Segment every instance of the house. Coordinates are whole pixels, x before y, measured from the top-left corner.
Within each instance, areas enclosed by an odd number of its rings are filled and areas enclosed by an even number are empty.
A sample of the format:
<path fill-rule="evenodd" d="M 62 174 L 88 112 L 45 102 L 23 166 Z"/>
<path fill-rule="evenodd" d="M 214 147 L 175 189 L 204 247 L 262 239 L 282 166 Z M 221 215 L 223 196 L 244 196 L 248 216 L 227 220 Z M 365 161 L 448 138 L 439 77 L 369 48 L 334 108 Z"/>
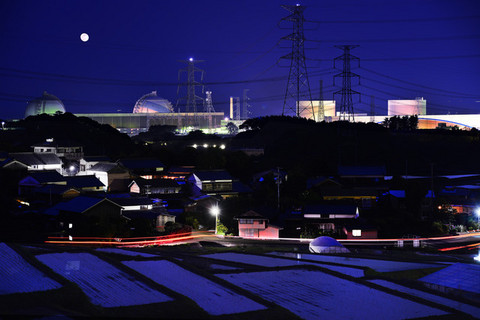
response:
<path fill-rule="evenodd" d="M 61 202 L 43 212 L 45 214 L 57 217 L 60 227 L 64 233 L 73 236 L 105 236 L 112 237 L 117 236 L 125 230 L 127 225 L 128 219 L 122 216 L 122 207 L 114 202 L 106 198 L 100 198 L 83 196 L 79 196 L 66 202 Z"/>
<path fill-rule="evenodd" d="M 136 178 L 128 186 L 130 193 L 142 195 L 146 196 L 155 195 L 160 195 L 179 194 L 181 190 L 180 186 L 175 180 L 169 179 L 150 179 Z"/>
<path fill-rule="evenodd" d="M 378 230 L 374 227 L 370 225 L 364 223 L 359 219 L 357 219 L 346 223 L 343 230 L 347 237 L 347 239 L 378 239 Z"/>
<path fill-rule="evenodd" d="M 263 238 L 278 239 L 281 228 L 268 224 L 269 220 L 260 214 L 252 210 L 238 216 L 233 218 L 238 221 L 239 236 L 249 238 Z"/>
<path fill-rule="evenodd" d="M 321 203 L 323 204 L 309 205 L 305 206 L 302 211 L 303 214 L 302 225 L 311 225 L 316 226 L 319 230 L 334 231 L 341 229 L 346 223 L 359 217 L 359 211 L 357 206 L 352 204 L 336 203 Z"/>
<path fill-rule="evenodd" d="M 61 172 L 63 163 L 61 159 L 55 154 L 51 153 L 41 153 L 39 154 L 31 152 L 25 152 L 21 153 L 9 153 L 9 159 L 4 162 L 3 168 L 8 169 L 11 165 L 17 168 L 22 167 L 26 167 L 30 171 L 57 170 L 55 171 Z"/>
<path fill-rule="evenodd" d="M 192 174 L 194 170 L 194 166 L 181 166 L 179 167 L 172 167 L 161 177 L 164 179 L 172 179 L 176 181 L 181 185 L 184 185 L 188 179 L 188 177 Z"/>
<path fill-rule="evenodd" d="M 140 158 L 136 159 L 118 159 L 117 163 L 126 168 L 135 175 L 145 179 L 154 179 L 161 178 L 166 167 L 162 162 L 156 159 L 152 158 Z"/>
<path fill-rule="evenodd" d="M 168 222 L 175 222 L 175 216 L 168 213 L 166 209 L 162 206 L 157 204 L 157 201 L 144 197 L 117 197 L 113 198 L 110 198 L 110 200 L 122 206 L 122 215 L 133 221 L 134 220 L 141 220 L 148 221 L 157 231 L 165 231 L 165 224 Z"/>
<path fill-rule="evenodd" d="M 33 193 L 36 198 L 44 200 L 45 203 L 51 203 L 49 204 L 57 203 L 61 201 L 71 199 L 81 195 L 81 192 L 75 188 L 65 185 L 49 184 L 33 189 Z"/>
<path fill-rule="evenodd" d="M 103 163 L 107 163 L 112 162 L 110 158 L 106 156 L 84 156 L 80 161 L 80 172 L 86 171 L 88 170 L 95 165 L 102 162 Z"/>
<path fill-rule="evenodd" d="M 126 187 L 122 187 L 125 185 L 127 186 L 131 181 L 131 176 L 128 170 L 117 163 L 107 162 L 99 162 L 83 172 L 82 174 L 87 175 L 93 175 L 99 179 L 107 188 L 109 192 L 121 192 L 126 191 Z"/>
<path fill-rule="evenodd" d="M 82 192 L 106 192 L 106 187 L 98 178 L 93 175 L 81 175 L 79 176 L 75 176 L 65 177 L 66 182 L 67 186 L 74 188 Z"/>
<path fill-rule="evenodd" d="M 370 208 L 373 204 L 379 198 L 379 194 L 383 193 L 387 188 L 382 179 L 374 185 L 367 182 L 365 186 L 360 183 L 351 185 L 349 181 L 345 181 L 345 184 L 340 183 L 337 179 L 330 177 L 317 177 L 307 180 L 307 189 L 309 193 L 316 196 L 326 201 L 352 201 L 360 207 L 363 208 Z M 350 178 L 354 176 L 346 176 Z"/>
<path fill-rule="evenodd" d="M 28 175 L 19 181 L 18 186 L 18 195 L 29 195 L 33 194 L 35 189 L 39 188 L 46 185 L 61 185 L 66 186 L 67 184 L 65 177 L 61 175 L 61 174 L 54 170 L 49 170 L 45 171 L 30 171 Z"/>
<path fill-rule="evenodd" d="M 208 195 L 217 195 L 226 198 L 238 195 L 238 192 L 235 191 L 233 187 L 233 178 L 227 171 L 223 170 L 213 170 L 209 171 L 195 171 L 188 179 L 189 185 L 191 186 L 193 195 L 196 196 L 202 193 Z"/>
<path fill-rule="evenodd" d="M 39 154 L 55 154 L 59 157 L 69 160 L 78 160 L 82 159 L 84 155 L 83 150 L 83 146 L 71 142 L 63 141 L 56 141 L 52 138 L 51 138 L 41 143 L 36 144 L 32 146 L 34 153 Z"/>

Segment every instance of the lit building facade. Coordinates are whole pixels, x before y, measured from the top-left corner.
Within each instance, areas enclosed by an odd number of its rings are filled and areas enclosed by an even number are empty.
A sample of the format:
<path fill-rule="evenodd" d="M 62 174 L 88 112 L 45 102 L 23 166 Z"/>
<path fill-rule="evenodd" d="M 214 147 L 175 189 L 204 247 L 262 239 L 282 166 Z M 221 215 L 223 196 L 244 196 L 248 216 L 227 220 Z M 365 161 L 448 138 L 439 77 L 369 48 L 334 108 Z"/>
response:
<path fill-rule="evenodd" d="M 314 115 L 312 113 L 312 108 L 310 105 L 310 101 L 300 101 L 300 116 L 309 119 L 313 119 L 318 122 L 324 120 L 328 122 L 333 120 L 335 116 L 336 102 L 333 100 L 312 100 L 313 107 L 313 111 Z M 320 106 L 323 105 L 324 115 L 324 119 L 321 119 L 321 111 Z"/>
<path fill-rule="evenodd" d="M 426 115 L 426 100 L 422 98 L 417 98 L 414 100 L 388 100 L 388 116 L 394 116 L 415 115 Z"/>
<path fill-rule="evenodd" d="M 177 127 L 177 131 L 186 132 L 196 129 L 204 130 L 210 132 L 217 131 L 223 127 L 224 112 L 174 112 L 172 105 L 169 101 L 158 96 L 156 90 L 141 97 L 135 104 L 133 108 L 133 113 L 79 113 L 74 115 L 81 117 L 87 117 L 101 124 L 107 124 L 118 130 L 131 136 L 136 135 L 142 132 L 147 132 L 151 126 L 158 125 L 169 125 Z M 42 96 L 31 101 L 27 106 L 25 113 L 25 117 L 37 115 L 45 113 L 53 115 L 58 112 L 64 113 L 66 110 L 61 100 L 55 96 L 48 93 L 44 92 Z"/>

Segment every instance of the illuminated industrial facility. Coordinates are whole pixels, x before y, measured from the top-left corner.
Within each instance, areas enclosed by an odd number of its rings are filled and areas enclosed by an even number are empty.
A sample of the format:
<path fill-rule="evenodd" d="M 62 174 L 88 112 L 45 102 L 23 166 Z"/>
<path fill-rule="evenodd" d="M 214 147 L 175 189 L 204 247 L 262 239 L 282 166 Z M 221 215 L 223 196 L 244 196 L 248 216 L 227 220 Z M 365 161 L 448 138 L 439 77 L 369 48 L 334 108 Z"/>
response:
<path fill-rule="evenodd" d="M 150 126 L 157 125 L 169 125 L 176 126 L 180 132 L 185 132 L 197 129 L 213 132 L 223 127 L 224 116 L 224 112 L 174 112 L 172 105 L 169 101 L 158 96 L 156 90 L 143 96 L 135 103 L 132 113 L 79 113 L 74 115 L 81 117 L 87 117 L 100 123 L 110 125 L 121 132 L 132 136 L 142 132 L 147 132 Z M 42 114 L 54 114 L 58 112 L 67 112 L 61 100 L 54 96 L 45 92 L 42 96 L 31 101 L 27 106 L 25 117 Z M 190 125 L 195 122 L 195 126 Z"/>
<path fill-rule="evenodd" d="M 79 113 L 74 115 L 81 117 L 88 117 L 102 124 L 107 124 L 126 134 L 132 136 L 142 132 L 147 132 L 150 126 L 157 125 L 167 125 L 176 126 L 179 132 L 187 132 L 195 129 L 199 129 L 209 133 L 225 131 L 226 122 L 224 112 L 176 112 L 168 100 L 158 96 L 157 92 L 153 91 L 141 97 L 135 104 L 131 113 Z M 480 114 L 457 114 L 427 115 L 427 100 L 420 98 L 409 100 L 388 100 L 388 115 L 379 115 L 355 114 L 355 122 L 370 122 L 381 123 L 387 118 L 395 116 L 405 116 L 418 115 L 418 129 L 428 129 L 458 127 L 460 129 L 480 128 Z M 302 108 L 301 116 L 308 119 L 314 119 L 318 122 L 323 121 L 330 122 L 340 120 L 340 115 L 336 108 L 336 100 L 313 100 L 313 116 L 311 109 Z M 41 97 L 34 99 L 28 103 L 25 113 L 25 117 L 44 113 L 53 114 L 60 112 L 67 112 L 61 100 L 51 94 L 44 92 Z M 300 101 L 300 105 L 306 105 L 307 101 Z"/>
<path fill-rule="evenodd" d="M 427 101 L 423 98 L 418 98 L 411 100 L 388 100 L 388 115 L 379 115 L 355 114 L 354 118 L 356 122 L 362 122 L 366 123 L 370 122 L 381 123 L 387 118 L 395 116 L 409 116 L 418 115 L 418 129 L 424 129 L 449 128 L 456 127 L 459 129 L 468 129 L 475 128 L 480 129 L 480 114 L 453 114 L 431 115 L 427 115 Z M 311 112 L 306 112 L 301 116 L 310 119 L 314 119 L 318 122 L 323 121 L 331 122 L 332 121 L 338 121 L 340 118 L 339 112 L 336 112 L 335 105 L 335 101 L 327 100 L 322 101 L 324 109 L 324 119 L 320 119 L 317 115 L 322 113 L 319 110 L 319 105 L 321 105 L 318 100 L 312 101 L 314 109 L 315 117 L 312 116 Z M 306 104 L 306 101 L 300 101 L 300 104 Z"/>

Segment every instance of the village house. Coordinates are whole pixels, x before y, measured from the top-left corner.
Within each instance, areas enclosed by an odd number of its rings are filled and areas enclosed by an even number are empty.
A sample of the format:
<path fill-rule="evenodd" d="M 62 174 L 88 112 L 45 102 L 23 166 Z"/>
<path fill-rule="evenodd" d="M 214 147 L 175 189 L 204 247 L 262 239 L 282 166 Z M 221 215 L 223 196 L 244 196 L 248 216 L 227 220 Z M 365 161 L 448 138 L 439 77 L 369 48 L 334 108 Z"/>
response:
<path fill-rule="evenodd" d="M 260 214 L 252 210 L 238 216 L 233 218 L 238 221 L 238 228 L 240 237 L 251 238 L 263 238 L 278 239 L 281 228 L 273 225 L 269 225 L 269 220 Z"/>

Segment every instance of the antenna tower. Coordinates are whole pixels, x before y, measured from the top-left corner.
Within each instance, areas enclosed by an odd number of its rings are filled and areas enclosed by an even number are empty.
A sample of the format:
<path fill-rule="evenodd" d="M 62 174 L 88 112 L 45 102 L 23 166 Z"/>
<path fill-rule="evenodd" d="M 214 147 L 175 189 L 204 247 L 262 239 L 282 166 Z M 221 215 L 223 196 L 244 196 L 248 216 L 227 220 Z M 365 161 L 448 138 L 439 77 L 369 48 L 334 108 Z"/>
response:
<path fill-rule="evenodd" d="M 314 120 L 315 117 L 312 101 L 311 93 L 308 78 L 304 46 L 305 39 L 304 34 L 304 28 L 303 24 L 305 20 L 303 14 L 306 7 L 298 4 L 296 5 L 282 5 L 282 8 L 290 12 L 290 15 L 281 19 L 283 21 L 287 21 L 292 22 L 293 30 L 291 34 L 282 38 L 282 40 L 288 40 L 292 42 L 292 52 L 280 58 L 290 60 L 290 68 L 284 101 L 282 115 L 293 113 L 296 117 L 306 116 L 311 113 Z M 306 105 L 301 105 L 299 101 L 308 101 Z"/>
<path fill-rule="evenodd" d="M 334 96 L 340 94 L 341 94 L 340 112 L 340 121 L 354 121 L 354 115 L 352 95 L 355 94 L 360 94 L 360 93 L 351 89 L 351 78 L 356 77 L 360 79 L 359 75 L 351 72 L 351 68 L 350 64 L 352 60 L 357 61 L 359 66 L 360 59 L 350 54 L 350 51 L 359 45 L 340 45 L 335 47 L 340 49 L 344 51 L 343 55 L 339 56 L 334 59 L 334 68 L 336 68 L 337 61 L 343 61 L 343 68 L 341 73 L 334 75 L 334 84 L 337 77 L 342 77 L 342 88 L 334 93 Z"/>
<path fill-rule="evenodd" d="M 247 91 L 248 93 L 249 89 L 244 89 L 243 92 L 243 102 L 242 117 L 244 120 L 248 119 L 251 114 L 251 109 L 250 111 L 251 106 L 248 101 L 251 99 L 247 96 Z"/>
<path fill-rule="evenodd" d="M 197 101 L 204 103 L 204 99 L 201 97 L 196 95 L 196 87 L 202 87 L 202 94 L 204 91 L 204 87 L 202 83 L 195 80 L 195 74 L 196 72 L 201 74 L 200 81 L 203 81 L 204 70 L 195 67 L 195 64 L 198 63 L 204 62 L 204 60 L 195 60 L 191 58 L 187 60 L 179 60 L 179 62 L 187 63 L 187 67 L 179 70 L 178 79 L 179 80 L 183 72 L 186 72 L 187 76 L 187 82 L 179 84 L 177 91 L 177 96 L 181 86 L 187 87 L 187 95 L 178 99 L 176 106 L 178 109 L 179 101 L 184 99 L 186 102 L 185 107 L 186 105 L 185 112 L 188 113 L 193 113 L 193 119 L 187 115 L 187 125 L 198 126 L 197 111 Z"/>

